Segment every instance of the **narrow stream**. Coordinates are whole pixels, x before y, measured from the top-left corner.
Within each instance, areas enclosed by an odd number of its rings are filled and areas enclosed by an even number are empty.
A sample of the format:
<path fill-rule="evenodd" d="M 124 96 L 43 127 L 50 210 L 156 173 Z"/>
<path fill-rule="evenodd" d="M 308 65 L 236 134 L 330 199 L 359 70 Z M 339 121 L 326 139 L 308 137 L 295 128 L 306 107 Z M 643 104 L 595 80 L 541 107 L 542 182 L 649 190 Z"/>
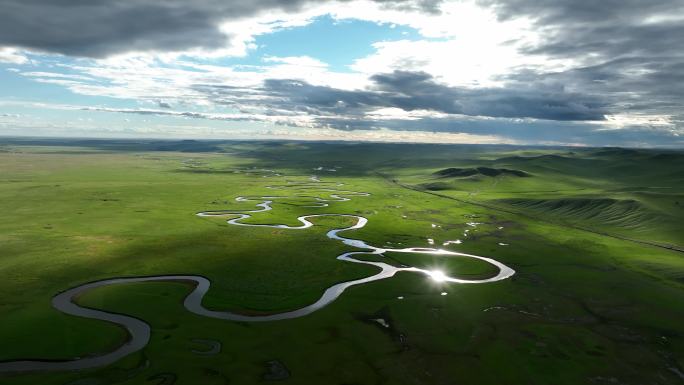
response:
<path fill-rule="evenodd" d="M 254 214 L 271 210 L 273 201 L 287 196 L 265 196 L 261 197 L 236 197 L 237 202 L 258 201 L 256 210 L 238 211 L 231 210 L 219 211 L 208 211 L 197 213 L 197 217 L 236 217 L 226 221 L 232 225 L 254 227 L 268 227 L 281 229 L 300 230 L 306 229 L 314 225 L 309 219 L 319 217 L 344 217 L 353 218 L 357 221 L 349 227 L 331 230 L 326 234 L 328 238 L 339 241 L 346 245 L 363 250 L 344 253 L 336 257 L 338 260 L 375 266 L 380 269 L 377 273 L 368 277 L 336 284 L 328 288 L 317 301 L 299 309 L 286 312 L 266 315 L 250 316 L 232 312 L 207 309 L 202 304 L 202 300 L 212 284 L 206 277 L 195 275 L 168 275 L 141 277 L 124 277 L 107 279 L 84 284 L 57 294 L 52 300 L 53 307 L 66 314 L 113 323 L 124 328 L 130 334 L 127 342 L 111 352 L 100 355 L 61 361 L 33 360 L 21 360 L 0 362 L 0 372 L 52 371 L 89 369 L 109 365 L 128 355 L 143 349 L 149 343 L 151 330 L 147 323 L 134 317 L 80 306 L 75 302 L 79 296 L 95 288 L 112 285 L 155 281 L 176 282 L 191 282 L 195 284 L 193 291 L 184 298 L 184 306 L 188 311 L 203 316 L 230 321 L 257 322 L 275 321 L 301 317 L 312 313 L 333 302 L 349 287 L 389 278 L 402 271 L 423 274 L 438 282 L 466 284 L 475 284 L 499 281 L 510 277 L 516 272 L 507 266 L 491 258 L 433 248 L 404 248 L 398 249 L 375 247 L 361 240 L 343 237 L 340 233 L 351 231 L 362 228 L 368 223 L 368 219 L 362 216 L 346 214 L 314 214 L 301 216 L 297 218 L 301 225 L 293 226 L 281 224 L 250 224 L 242 222 Z M 434 271 L 412 267 L 396 267 L 385 263 L 355 259 L 354 255 L 365 254 L 381 254 L 386 252 L 409 253 L 467 257 L 481 260 L 496 266 L 499 271 L 497 275 L 486 279 L 470 280 L 451 277 L 440 271 Z M 350 200 L 349 196 L 370 196 L 366 193 L 315 187 L 316 190 L 330 192 L 330 199 L 314 198 L 319 204 L 310 207 L 326 207 L 329 201 L 341 202 Z M 268 186 L 273 189 L 290 187 L 308 189 L 313 184 L 324 184 L 318 177 L 312 176 L 308 184 L 292 184 L 281 186 Z M 301 193 L 294 197 L 304 197 Z"/>

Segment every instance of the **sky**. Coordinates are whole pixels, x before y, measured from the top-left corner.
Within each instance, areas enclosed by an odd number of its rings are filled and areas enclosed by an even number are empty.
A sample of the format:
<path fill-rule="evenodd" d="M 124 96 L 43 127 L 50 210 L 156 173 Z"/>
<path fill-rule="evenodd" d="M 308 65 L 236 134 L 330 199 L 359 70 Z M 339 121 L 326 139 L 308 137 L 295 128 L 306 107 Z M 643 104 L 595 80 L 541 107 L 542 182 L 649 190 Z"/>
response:
<path fill-rule="evenodd" d="M 279 0 L 0 0 L 0 136 L 175 138 L 196 139 L 279 139 L 652 147 L 684 147 L 684 0 L 343 0 L 339 1 Z"/>

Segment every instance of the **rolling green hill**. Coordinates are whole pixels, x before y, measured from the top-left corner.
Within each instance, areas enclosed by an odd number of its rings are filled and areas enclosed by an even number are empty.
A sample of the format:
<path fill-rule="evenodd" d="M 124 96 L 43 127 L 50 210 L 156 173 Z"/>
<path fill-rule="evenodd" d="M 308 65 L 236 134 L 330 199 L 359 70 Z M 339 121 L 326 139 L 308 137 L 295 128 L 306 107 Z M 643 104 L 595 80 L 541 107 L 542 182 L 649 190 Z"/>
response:
<path fill-rule="evenodd" d="M 606 198 L 576 198 L 554 199 L 535 199 L 513 198 L 499 201 L 519 209 L 531 210 L 539 214 L 555 216 L 569 222 L 589 223 L 630 228 L 645 228 L 658 219 L 661 214 L 651 211 L 635 200 L 625 200 Z"/>
<path fill-rule="evenodd" d="M 479 167 L 471 168 L 455 168 L 453 167 L 440 170 L 435 172 L 434 175 L 441 178 L 458 177 L 465 177 L 477 175 L 481 175 L 490 177 L 503 176 L 529 177 L 532 176 L 524 171 L 502 168 Z"/>

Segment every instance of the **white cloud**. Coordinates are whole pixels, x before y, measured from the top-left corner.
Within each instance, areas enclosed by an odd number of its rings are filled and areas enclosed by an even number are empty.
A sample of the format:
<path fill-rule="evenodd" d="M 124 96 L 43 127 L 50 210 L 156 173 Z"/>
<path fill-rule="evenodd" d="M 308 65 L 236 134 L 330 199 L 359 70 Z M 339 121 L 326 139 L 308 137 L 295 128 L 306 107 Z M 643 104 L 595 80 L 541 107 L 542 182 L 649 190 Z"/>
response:
<path fill-rule="evenodd" d="M 39 71 L 30 71 L 28 72 L 22 72 L 22 75 L 29 77 L 40 79 L 64 79 L 88 81 L 92 81 L 97 79 L 86 76 L 80 75 L 59 73 Z"/>
<path fill-rule="evenodd" d="M 21 51 L 11 47 L 0 47 L 0 63 L 17 64 L 25 64 L 29 62 L 29 60 Z"/>
<path fill-rule="evenodd" d="M 418 110 L 406 111 L 399 108 L 391 107 L 389 108 L 381 108 L 369 111 L 365 115 L 367 118 L 377 120 L 401 120 L 414 121 L 426 118 L 433 118 L 437 119 L 442 118 L 446 118 L 451 115 L 427 110 Z"/>
<path fill-rule="evenodd" d="M 280 57 L 272 56 L 268 56 L 262 59 L 267 63 L 280 63 L 284 64 L 291 65 L 308 68 L 308 67 L 319 68 L 327 68 L 328 64 L 316 59 L 309 56 Z"/>
<path fill-rule="evenodd" d="M 558 71 L 570 68 L 575 64 L 572 60 L 554 60 L 550 57 L 520 53 L 520 48 L 536 43 L 541 37 L 526 17 L 507 21 L 498 20 L 493 11 L 477 6 L 474 2 L 444 2 L 441 14 L 432 15 L 422 13 L 414 14 L 380 9 L 366 10 L 362 13 L 355 12 L 353 7 L 336 12 L 336 17 L 361 19 L 382 23 L 400 24 L 416 29 L 424 38 L 420 40 L 381 41 L 374 44 L 376 52 L 366 57 L 357 59 L 351 67 L 355 71 L 368 74 L 388 72 L 396 70 L 428 72 L 449 85 L 470 86 L 493 86 L 500 85 L 499 77 L 510 73 L 519 67 L 537 68 L 547 71 Z"/>
<path fill-rule="evenodd" d="M 673 121 L 674 117 L 670 115 L 656 115 L 632 113 L 621 113 L 617 114 L 606 115 L 606 120 L 605 127 L 613 129 L 620 129 L 626 127 L 636 126 L 660 128 L 668 128 L 677 131 L 676 123 Z M 684 126 L 679 130 L 684 135 Z"/>
<path fill-rule="evenodd" d="M 431 74 L 446 84 L 462 86 L 495 86 L 500 85 L 495 76 L 503 75 L 510 72 L 511 68 L 523 64 L 526 60 L 518 54 L 514 47 L 502 45 L 482 45 L 477 41 L 453 39 L 444 41 L 413 41 L 405 40 L 374 43 L 376 53 L 364 58 L 356 60 L 352 66 L 354 70 L 365 74 L 386 73 L 396 70 L 413 71 L 423 71 Z"/>

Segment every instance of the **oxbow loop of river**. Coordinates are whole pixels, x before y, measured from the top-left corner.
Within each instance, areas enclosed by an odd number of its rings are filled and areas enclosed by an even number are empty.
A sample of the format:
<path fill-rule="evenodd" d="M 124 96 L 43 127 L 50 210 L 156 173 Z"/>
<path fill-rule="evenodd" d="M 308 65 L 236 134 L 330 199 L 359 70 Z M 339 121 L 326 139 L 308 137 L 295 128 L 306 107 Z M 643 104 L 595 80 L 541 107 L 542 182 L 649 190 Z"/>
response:
<path fill-rule="evenodd" d="M 328 238 L 336 240 L 363 251 L 347 252 L 337 256 L 337 260 L 376 266 L 381 270 L 373 276 L 336 284 L 328 288 L 316 302 L 293 311 L 266 315 L 250 316 L 232 312 L 211 310 L 203 307 L 202 300 L 212 283 L 204 276 L 190 275 L 172 275 L 114 278 L 87 283 L 57 294 L 52 301 L 53 307 L 66 314 L 113 323 L 125 328 L 129 335 L 128 341 L 110 353 L 65 361 L 23 360 L 0 362 L 0 372 L 55 371 L 88 369 L 109 365 L 128 355 L 143 349 L 149 343 L 151 328 L 147 323 L 137 318 L 79 306 L 74 300 L 84 293 L 99 287 L 120 284 L 158 281 L 177 282 L 191 282 L 196 286 L 184 301 L 184 306 L 188 311 L 203 316 L 231 321 L 254 322 L 277 321 L 305 316 L 333 302 L 349 287 L 389 278 L 402 271 L 423 274 L 436 281 L 448 283 L 471 284 L 494 282 L 511 277 L 516 271 L 491 258 L 433 248 L 410 248 L 392 249 L 372 246 L 361 240 L 344 237 L 339 234 L 362 228 L 368 223 L 368 219 L 362 216 L 347 214 L 314 214 L 297 217 L 301 225 L 293 226 L 281 224 L 250 224 L 242 222 L 253 214 L 272 210 L 273 200 L 293 197 L 317 201 L 308 208 L 327 207 L 330 202 L 348 201 L 353 197 L 369 196 L 369 193 L 342 190 L 332 187 L 343 187 L 340 182 L 329 188 L 330 183 L 321 181 L 318 177 L 312 176 L 309 182 L 289 182 L 285 185 L 266 187 L 270 189 L 286 189 L 326 191 L 329 198 L 313 197 L 302 192 L 285 196 L 237 197 L 238 202 L 257 202 L 259 209 L 242 211 L 228 210 L 199 212 L 197 217 L 232 217 L 226 222 L 232 225 L 250 227 L 267 227 L 292 230 L 303 230 L 313 226 L 310 218 L 323 217 L 348 217 L 357 220 L 352 226 L 331 230 L 326 234 Z M 410 253 L 468 257 L 488 262 L 498 268 L 498 274 L 487 279 L 470 280 L 451 277 L 440 271 L 434 271 L 413 267 L 396 267 L 385 263 L 354 259 L 357 254 L 381 254 L 387 252 Z"/>

